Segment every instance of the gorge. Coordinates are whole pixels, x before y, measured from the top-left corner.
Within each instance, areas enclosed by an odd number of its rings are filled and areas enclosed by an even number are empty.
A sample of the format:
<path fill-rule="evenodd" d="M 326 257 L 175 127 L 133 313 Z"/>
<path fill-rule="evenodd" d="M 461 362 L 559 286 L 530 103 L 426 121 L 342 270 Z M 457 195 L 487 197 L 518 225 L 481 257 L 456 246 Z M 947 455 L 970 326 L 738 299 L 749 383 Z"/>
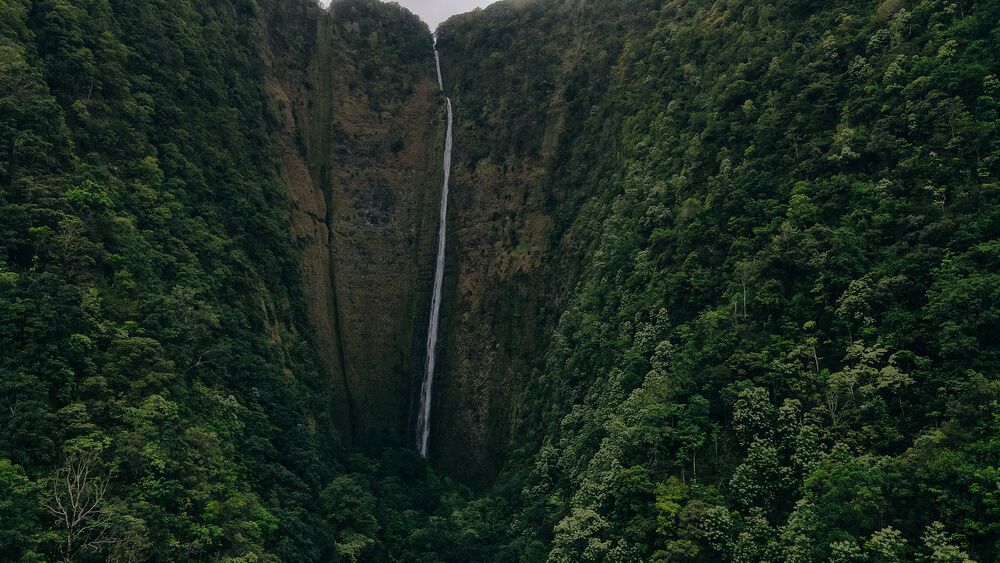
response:
<path fill-rule="evenodd" d="M 22 561 L 987 561 L 1000 559 L 1000 246 L 1000 3 L 971 0 L 507 0 L 448 19 L 433 31 L 402 6 L 372 0 L 175 0 L 8 0 L 0 2 L 0 559 Z"/>

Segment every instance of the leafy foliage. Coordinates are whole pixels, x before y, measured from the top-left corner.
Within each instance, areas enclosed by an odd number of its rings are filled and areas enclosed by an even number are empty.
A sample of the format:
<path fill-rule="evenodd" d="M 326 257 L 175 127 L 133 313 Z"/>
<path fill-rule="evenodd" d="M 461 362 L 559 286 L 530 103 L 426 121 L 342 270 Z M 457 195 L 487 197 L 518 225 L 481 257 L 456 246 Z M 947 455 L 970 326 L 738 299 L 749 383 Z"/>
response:
<path fill-rule="evenodd" d="M 918 0 L 911 2 L 629 2 L 584 6 L 571 2 L 504 4 L 447 21 L 438 40 L 453 78 L 459 126 L 470 130 L 458 157 L 473 169 L 478 161 L 554 151 L 540 188 L 551 195 L 555 257 L 546 276 L 563 282 L 542 299 L 567 303 L 549 342 L 546 367 L 523 394 L 509 463 L 496 490 L 520 492 L 516 518 L 502 521 L 499 552 L 530 560 L 953 560 L 998 558 L 997 480 L 998 266 L 994 240 L 1000 229 L 1000 146 L 997 127 L 996 3 Z M 555 114 L 566 116 L 556 148 L 543 147 Z"/>
<path fill-rule="evenodd" d="M 380 477 L 378 461 L 343 450 L 332 422 L 332 389 L 319 370 L 298 282 L 298 252 L 289 234 L 289 206 L 271 139 L 276 122 L 264 90 L 262 24 L 280 12 L 312 23 L 330 15 L 312 2 L 101 0 L 12 0 L 0 4 L 0 453 L 0 551 L 7 560 L 230 560 L 303 561 L 372 558 L 388 552 L 374 519 L 388 527 L 395 517 L 408 523 L 392 527 L 395 554 L 409 548 L 402 534 L 425 524 L 410 511 L 433 512 L 440 496 L 458 489 L 429 475 L 415 456 L 398 454 L 385 464 L 394 479 Z M 414 54 L 390 49 L 417 41 L 426 47 L 426 27 L 402 9 L 359 0 L 338 6 L 338 16 L 355 25 L 401 35 L 386 44 L 379 60 L 363 61 L 380 73 Z"/>
<path fill-rule="evenodd" d="M 315 21 L 326 13 L 306 0 L 6 0 L 0 14 L 0 552 L 16 560 L 175 560 L 878 561 L 1000 559 L 1000 415 L 1000 245 L 998 4 L 965 0 L 891 0 L 867 2 L 655 0 L 508 2 L 447 21 L 438 38 L 457 111 L 456 166 L 533 164 L 549 215 L 547 287 L 536 296 L 554 318 L 543 366 L 519 395 L 509 461 L 495 485 L 477 495 L 435 474 L 410 451 L 349 451 L 336 438 L 331 382 L 324 380 L 309 330 L 272 135 L 278 121 L 264 87 L 263 28 L 292 52 L 316 48 Z M 357 62 L 375 104 L 408 85 L 404 67 L 426 46 L 425 28 L 399 8 L 365 0 L 344 0 L 333 9 L 372 58 Z M 68 491 L 85 491 L 87 517 L 65 526 Z"/>

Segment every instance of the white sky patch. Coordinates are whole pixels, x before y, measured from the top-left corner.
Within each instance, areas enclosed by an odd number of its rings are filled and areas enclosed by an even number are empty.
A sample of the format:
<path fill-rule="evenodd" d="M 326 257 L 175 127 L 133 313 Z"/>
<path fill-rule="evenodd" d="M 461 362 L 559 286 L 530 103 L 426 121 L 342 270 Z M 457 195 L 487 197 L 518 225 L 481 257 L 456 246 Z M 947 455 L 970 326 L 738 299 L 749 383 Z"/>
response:
<path fill-rule="evenodd" d="M 419 16 L 429 25 L 432 31 L 442 22 L 453 15 L 470 11 L 478 7 L 485 7 L 497 0 L 397 0 L 397 2 Z M 330 0 L 320 0 L 322 5 L 328 5 Z"/>

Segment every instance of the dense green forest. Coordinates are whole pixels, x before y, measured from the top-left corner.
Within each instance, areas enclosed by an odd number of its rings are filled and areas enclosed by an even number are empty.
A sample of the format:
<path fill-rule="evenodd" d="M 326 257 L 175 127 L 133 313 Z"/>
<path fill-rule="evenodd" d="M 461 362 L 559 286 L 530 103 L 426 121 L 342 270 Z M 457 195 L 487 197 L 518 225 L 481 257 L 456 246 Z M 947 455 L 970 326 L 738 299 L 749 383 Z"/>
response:
<path fill-rule="evenodd" d="M 341 383 L 330 378 L 314 323 L 282 160 L 289 144 L 314 168 L 340 139 L 286 131 L 285 104 L 267 88 L 276 72 L 312 96 L 332 86 L 304 67 L 306 56 L 339 48 L 332 76 L 350 76 L 349 98 L 363 91 L 375 119 L 390 122 L 413 91 L 421 56 L 433 65 L 427 26 L 397 6 L 370 0 L 340 0 L 327 12 L 308 0 L 0 0 L 0 559 L 14 561 L 921 561 L 1000 561 L 1000 2 L 964 0 L 715 0 L 510 0 L 448 20 L 437 32 L 446 88 L 455 105 L 455 231 L 445 296 L 443 393 L 460 403 L 464 380 L 501 406 L 470 405 L 494 441 L 487 457 L 463 443 L 432 442 L 430 465 L 411 450 L 343 440 Z M 388 126 L 387 138 L 363 149 L 340 148 L 339 164 L 361 168 L 404 149 L 401 133 Z M 464 458 L 490 460 L 489 480 L 467 478 L 474 490 L 448 479 L 477 473 L 455 469 Z M 452 438 L 466 421 L 438 406 L 430 428 Z M 335 134 L 347 138 L 362 125 L 339 117 Z M 463 341 L 453 332 L 472 326 L 485 331 Z M 476 231 L 484 215 L 499 227 Z"/>
<path fill-rule="evenodd" d="M 489 501 L 499 519 L 475 531 L 498 558 L 561 561 L 952 561 L 1000 559 L 1000 245 L 1000 56 L 1000 3 L 932 0 L 868 2 L 634 1 L 606 3 L 538 2 L 525 7 L 502 5 L 445 22 L 439 44 L 451 73 L 461 129 L 456 158 L 469 168 L 541 157 L 549 166 L 540 184 L 554 211 L 550 301 L 563 304 L 541 369 L 529 379 L 515 419 L 511 458 Z M 567 116 L 560 142 L 546 145 L 554 110 Z"/>
<path fill-rule="evenodd" d="M 289 233 L 289 207 L 271 138 L 280 110 L 264 95 L 260 22 L 281 15 L 305 18 L 305 34 L 292 37 L 307 51 L 316 34 L 308 27 L 327 15 L 310 2 L 106 0 L 3 0 L 0 13 L 0 561 L 187 561 L 310 561 L 352 559 L 362 552 L 381 560 L 389 547 L 408 560 L 408 537 L 423 527 L 440 502 L 439 484 L 413 452 L 393 450 L 365 455 L 343 449 L 333 421 L 333 383 L 323 378 L 309 331 L 299 280 L 297 248 Z M 368 31 L 399 20 L 399 10 L 360 0 L 339 6 L 359 29 Z M 406 13 L 406 42 L 427 35 L 427 27 Z M 380 531 L 398 541 L 377 548 L 371 538 Z"/>

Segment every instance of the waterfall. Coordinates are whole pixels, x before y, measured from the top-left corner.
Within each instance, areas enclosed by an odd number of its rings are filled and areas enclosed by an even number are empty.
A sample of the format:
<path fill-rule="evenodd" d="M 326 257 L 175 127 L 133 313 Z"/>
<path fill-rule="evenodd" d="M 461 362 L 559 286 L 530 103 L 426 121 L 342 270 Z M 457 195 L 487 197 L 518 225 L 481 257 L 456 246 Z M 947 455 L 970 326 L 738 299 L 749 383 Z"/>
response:
<path fill-rule="evenodd" d="M 452 104 L 450 98 L 446 97 L 447 111 L 447 123 L 443 163 L 444 176 L 441 197 L 437 250 L 433 289 L 426 347 L 426 360 L 424 374 L 420 392 L 420 404 L 418 413 L 416 443 L 418 451 L 422 457 L 427 458 L 434 369 L 445 261 L 447 216 L 447 210 L 452 148 L 452 125 L 453 121 Z M 438 83 L 442 92 L 444 91 L 439 54 L 436 48 L 436 36 L 433 44 Z"/>
<path fill-rule="evenodd" d="M 435 48 L 434 49 L 434 53 L 435 59 L 437 80 L 441 91 L 444 92 L 443 86 L 443 82 L 439 54 L 436 48 L 436 35 L 434 41 Z"/>

